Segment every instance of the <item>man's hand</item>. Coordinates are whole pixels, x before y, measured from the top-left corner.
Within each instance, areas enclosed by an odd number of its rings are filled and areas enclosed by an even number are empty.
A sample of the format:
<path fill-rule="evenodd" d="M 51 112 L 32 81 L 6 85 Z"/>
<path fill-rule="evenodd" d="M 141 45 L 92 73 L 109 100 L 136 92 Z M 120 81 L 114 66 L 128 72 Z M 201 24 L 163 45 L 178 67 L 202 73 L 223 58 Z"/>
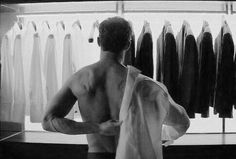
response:
<path fill-rule="evenodd" d="M 122 122 L 114 120 L 109 120 L 105 122 L 104 122 L 99 125 L 99 134 L 109 136 L 113 136 L 118 134 L 120 129 L 120 124 L 121 126 Z"/>

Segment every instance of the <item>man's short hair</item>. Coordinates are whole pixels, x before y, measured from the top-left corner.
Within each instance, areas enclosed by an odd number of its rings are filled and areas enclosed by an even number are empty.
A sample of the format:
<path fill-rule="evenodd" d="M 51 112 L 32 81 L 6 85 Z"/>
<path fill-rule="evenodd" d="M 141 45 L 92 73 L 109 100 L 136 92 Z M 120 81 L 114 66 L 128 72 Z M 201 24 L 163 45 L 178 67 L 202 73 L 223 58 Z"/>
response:
<path fill-rule="evenodd" d="M 99 30 L 100 44 L 103 50 L 105 51 L 109 51 L 113 52 L 118 53 L 126 49 L 127 45 L 128 45 L 131 38 L 132 31 L 129 22 L 124 19 L 120 17 L 113 17 L 105 20 L 99 25 Z"/>

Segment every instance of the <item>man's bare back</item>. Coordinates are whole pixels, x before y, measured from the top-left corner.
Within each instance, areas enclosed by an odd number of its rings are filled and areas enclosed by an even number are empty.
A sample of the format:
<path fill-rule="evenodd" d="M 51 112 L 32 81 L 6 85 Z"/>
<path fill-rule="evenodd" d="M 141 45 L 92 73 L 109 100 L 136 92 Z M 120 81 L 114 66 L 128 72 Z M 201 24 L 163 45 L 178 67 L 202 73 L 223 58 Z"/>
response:
<path fill-rule="evenodd" d="M 82 118 L 84 122 L 96 122 L 101 123 L 110 120 L 119 121 L 119 112 L 124 90 L 126 78 L 127 69 L 123 66 L 115 61 L 109 58 L 105 58 L 94 64 L 88 66 L 76 73 L 74 78 L 72 90 L 73 94 L 77 97 L 80 111 Z M 117 143 L 118 135 L 112 136 L 107 136 L 99 134 L 88 134 L 87 137 L 90 152 L 115 152 Z M 83 86 L 84 90 L 79 89 L 78 87 L 82 88 Z M 83 83 L 79 82 L 83 81 Z M 80 92 L 83 91 L 83 93 Z"/>
<path fill-rule="evenodd" d="M 87 134 L 87 138 L 89 147 L 89 152 L 115 152 L 118 138 L 120 122 L 118 123 L 120 107 L 123 95 L 126 80 L 127 68 L 120 63 L 117 59 L 117 57 L 114 53 L 108 52 L 103 52 L 103 57 L 98 62 L 83 68 L 74 74 L 63 86 L 53 99 L 49 103 L 48 109 L 44 118 L 43 126 L 45 130 L 59 132 L 67 134 Z M 77 100 L 83 122 L 77 122 L 64 118 L 71 109 Z"/>

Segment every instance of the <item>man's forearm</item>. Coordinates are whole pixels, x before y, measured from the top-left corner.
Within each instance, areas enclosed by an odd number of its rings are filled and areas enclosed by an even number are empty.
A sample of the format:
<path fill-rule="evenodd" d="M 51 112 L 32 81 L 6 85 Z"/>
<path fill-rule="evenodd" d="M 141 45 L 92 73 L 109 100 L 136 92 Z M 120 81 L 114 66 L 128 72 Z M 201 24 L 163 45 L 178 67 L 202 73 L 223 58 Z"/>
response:
<path fill-rule="evenodd" d="M 99 133 L 99 128 L 98 124 L 89 122 L 77 122 L 69 119 L 63 118 L 59 118 L 55 117 L 43 122 L 43 128 L 48 131 L 59 132 L 66 134 L 76 135 L 77 134 L 84 134 Z"/>

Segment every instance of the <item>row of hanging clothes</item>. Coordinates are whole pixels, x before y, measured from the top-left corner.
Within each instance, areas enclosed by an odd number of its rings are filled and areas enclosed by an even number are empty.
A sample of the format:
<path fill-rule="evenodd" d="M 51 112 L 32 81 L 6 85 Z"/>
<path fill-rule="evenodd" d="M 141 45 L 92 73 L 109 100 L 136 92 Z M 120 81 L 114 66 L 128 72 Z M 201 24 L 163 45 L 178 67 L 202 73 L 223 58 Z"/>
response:
<path fill-rule="evenodd" d="M 81 68 L 98 60 L 99 58 L 99 48 L 97 44 L 93 42 L 93 37 L 96 29 L 99 25 L 98 21 L 94 22 L 88 40 L 84 37 L 82 28 L 78 19 L 69 27 L 61 21 L 57 22 L 55 29 L 46 21 L 42 21 L 40 30 L 34 22 L 30 21 L 24 26 L 20 22 L 16 22 L 12 29 L 2 38 L 1 53 L 1 63 L 2 67 L 1 78 L 1 120 L 11 121 L 24 122 L 25 111 L 29 113 L 31 122 L 41 122 L 43 112 L 45 111 L 47 103 L 61 87 L 68 77 Z M 170 22 L 166 21 L 158 38 L 156 43 L 157 47 L 156 54 L 156 75 L 155 79 L 165 84 L 174 100 L 185 108 L 188 114 L 191 118 L 195 118 L 195 113 L 200 113 L 202 117 L 209 117 L 209 106 L 213 107 L 215 113 L 219 113 L 219 117 L 232 117 L 232 109 L 235 104 L 236 95 L 235 72 L 236 68 L 234 53 L 234 45 L 231 32 L 226 21 L 222 24 L 221 30 L 215 41 L 215 48 L 213 48 L 213 41 L 209 25 L 204 21 L 202 30 L 196 41 L 188 22 L 184 21 L 180 31 L 175 38 L 173 32 Z M 131 45 L 124 57 L 123 65 L 132 65 L 141 70 L 143 74 L 153 78 L 154 72 L 153 45 L 153 41 L 152 34 L 149 22 L 145 21 L 141 33 L 138 38 L 136 48 L 135 45 L 135 36 L 132 32 Z M 72 119 L 78 106 L 77 103 L 66 117 Z"/>
<path fill-rule="evenodd" d="M 1 121 L 11 121 L 24 123 L 25 115 L 30 115 L 31 122 L 41 122 L 43 114 L 46 109 L 47 104 L 71 75 L 79 69 L 98 60 L 99 58 L 99 47 L 95 44 L 89 43 L 85 40 L 80 23 L 79 21 L 75 21 L 70 28 L 66 28 L 66 25 L 61 21 L 57 22 L 54 30 L 47 21 L 43 21 L 41 25 L 41 29 L 38 28 L 35 22 L 31 21 L 24 26 L 21 22 L 17 21 L 14 25 L 5 35 L 2 40 L 1 51 L 1 113 L 0 115 Z M 78 110 L 77 102 L 73 108 L 67 116 L 67 118 L 74 119 L 74 111 Z M 85 52 L 90 52 L 89 58 L 85 58 L 89 55 Z"/>
<path fill-rule="evenodd" d="M 211 31 L 208 22 L 204 21 L 201 31 L 196 41 L 190 26 L 190 24 L 184 20 L 182 26 L 175 39 L 170 21 L 165 21 L 162 31 L 157 40 L 157 48 L 156 52 L 157 56 L 156 73 L 156 80 L 165 84 L 170 94 L 174 100 L 185 108 L 190 118 L 195 118 L 195 113 L 200 113 L 203 118 L 209 117 L 209 108 L 210 106 L 214 108 L 214 114 L 219 114 L 219 118 L 232 118 L 233 105 L 236 110 L 236 57 L 234 51 L 234 44 L 231 31 L 226 21 L 224 19 L 219 34 L 215 40 L 214 49 L 213 46 L 213 41 Z M 143 74 L 153 78 L 154 69 L 153 58 L 153 43 L 151 30 L 148 22 L 144 22 L 143 28 L 137 42 L 136 55 L 133 62 L 125 63 L 133 65 L 141 70 Z M 132 54 L 135 55 L 134 49 L 131 47 L 133 51 Z M 131 54 L 129 50 L 127 54 Z M 131 55 L 125 55 L 129 57 Z"/>

